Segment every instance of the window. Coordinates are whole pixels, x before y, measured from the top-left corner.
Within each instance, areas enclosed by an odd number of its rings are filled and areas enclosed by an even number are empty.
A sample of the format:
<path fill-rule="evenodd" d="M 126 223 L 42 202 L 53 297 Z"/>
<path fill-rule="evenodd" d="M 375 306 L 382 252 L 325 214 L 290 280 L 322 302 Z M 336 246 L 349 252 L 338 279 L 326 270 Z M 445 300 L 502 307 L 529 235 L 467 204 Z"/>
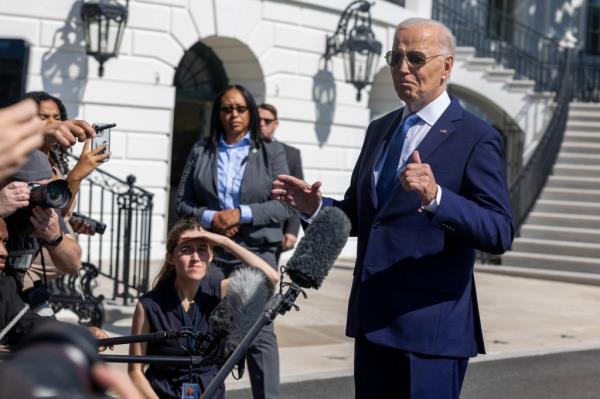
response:
<path fill-rule="evenodd" d="M 600 1 L 590 1 L 588 11 L 587 27 L 586 38 L 586 52 L 590 54 L 596 55 L 600 55 Z"/>

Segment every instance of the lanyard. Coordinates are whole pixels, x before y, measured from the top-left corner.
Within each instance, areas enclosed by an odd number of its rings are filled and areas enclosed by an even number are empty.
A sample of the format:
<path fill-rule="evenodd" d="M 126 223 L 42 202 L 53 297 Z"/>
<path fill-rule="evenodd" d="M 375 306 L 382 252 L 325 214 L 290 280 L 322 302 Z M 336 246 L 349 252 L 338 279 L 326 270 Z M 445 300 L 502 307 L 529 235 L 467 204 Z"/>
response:
<path fill-rule="evenodd" d="M 200 318 L 200 313 L 198 304 L 194 303 L 194 319 L 193 324 L 190 320 L 187 313 L 184 308 L 182 304 L 180 304 L 180 308 L 185 329 L 189 329 L 193 331 L 193 332 L 197 332 L 199 328 Z M 194 344 L 193 342 L 195 339 L 188 335 L 187 337 L 188 345 L 188 351 L 190 354 L 193 353 Z"/>

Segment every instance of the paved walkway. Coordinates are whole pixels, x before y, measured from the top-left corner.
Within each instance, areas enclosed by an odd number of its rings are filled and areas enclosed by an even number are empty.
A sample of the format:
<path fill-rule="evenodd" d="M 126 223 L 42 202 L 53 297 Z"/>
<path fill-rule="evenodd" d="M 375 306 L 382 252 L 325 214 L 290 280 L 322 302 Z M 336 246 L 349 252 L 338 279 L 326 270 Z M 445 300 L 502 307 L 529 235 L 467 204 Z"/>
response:
<path fill-rule="evenodd" d="M 600 287 L 482 273 L 475 273 L 488 355 L 478 357 L 473 361 L 483 361 L 507 357 L 516 357 L 581 349 L 600 348 Z M 281 380 L 287 382 L 319 379 L 351 375 L 353 358 L 353 341 L 344 335 L 347 300 L 353 271 L 346 268 L 334 268 L 320 289 L 307 291 L 309 299 L 299 298 L 296 303 L 302 308 L 299 312 L 292 311 L 276 319 L 276 328 L 280 346 Z M 126 334 L 131 320 L 126 318 L 104 326 L 110 331 Z M 247 374 L 241 381 L 228 380 L 227 389 L 238 389 L 248 387 Z M 115 353 L 126 353 L 126 346 L 116 348 Z M 124 368 L 123 364 L 114 367 Z"/>

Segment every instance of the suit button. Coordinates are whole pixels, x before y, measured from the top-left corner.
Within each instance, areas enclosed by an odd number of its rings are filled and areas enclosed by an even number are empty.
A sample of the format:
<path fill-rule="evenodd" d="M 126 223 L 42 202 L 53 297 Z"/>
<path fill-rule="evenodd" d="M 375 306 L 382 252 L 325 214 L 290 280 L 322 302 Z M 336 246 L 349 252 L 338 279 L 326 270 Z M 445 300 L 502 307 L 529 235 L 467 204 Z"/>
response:
<path fill-rule="evenodd" d="M 381 224 L 379 220 L 376 220 L 373 224 L 373 226 L 372 224 L 373 229 L 377 229 L 380 225 Z"/>

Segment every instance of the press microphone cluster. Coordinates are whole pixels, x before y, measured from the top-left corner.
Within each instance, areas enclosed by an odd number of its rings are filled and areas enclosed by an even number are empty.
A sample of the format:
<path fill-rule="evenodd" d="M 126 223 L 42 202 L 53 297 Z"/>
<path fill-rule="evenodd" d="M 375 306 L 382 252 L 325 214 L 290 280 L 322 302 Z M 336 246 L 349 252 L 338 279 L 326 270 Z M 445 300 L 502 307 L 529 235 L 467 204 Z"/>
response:
<path fill-rule="evenodd" d="M 296 306 L 294 303 L 299 294 L 303 293 L 302 288 L 319 289 L 345 245 L 351 229 L 351 223 L 343 211 L 334 207 L 327 207 L 322 209 L 307 229 L 297 248 L 284 269 L 284 274 L 291 279 L 292 283 L 281 282 L 280 292 L 271 298 L 265 306 L 259 306 L 258 297 L 261 301 L 266 297 L 258 293 L 266 290 L 257 287 L 264 285 L 256 273 L 257 281 L 252 289 L 245 276 L 236 277 L 236 284 L 247 287 L 243 290 L 232 290 L 234 277 L 232 273 L 229 292 L 222 302 L 223 306 L 211 317 L 214 331 L 228 334 L 228 343 L 239 344 L 211 382 L 201 397 L 203 399 L 211 398 L 233 368 L 242 359 L 254 339 L 263 327 L 273 321 L 278 314 L 283 314 Z M 248 273 L 253 273 L 255 269 L 248 269 Z M 268 281 L 263 272 L 261 278 Z M 287 287 L 287 292 L 283 292 L 283 287 Z M 233 304 L 239 304 L 236 309 Z"/>

